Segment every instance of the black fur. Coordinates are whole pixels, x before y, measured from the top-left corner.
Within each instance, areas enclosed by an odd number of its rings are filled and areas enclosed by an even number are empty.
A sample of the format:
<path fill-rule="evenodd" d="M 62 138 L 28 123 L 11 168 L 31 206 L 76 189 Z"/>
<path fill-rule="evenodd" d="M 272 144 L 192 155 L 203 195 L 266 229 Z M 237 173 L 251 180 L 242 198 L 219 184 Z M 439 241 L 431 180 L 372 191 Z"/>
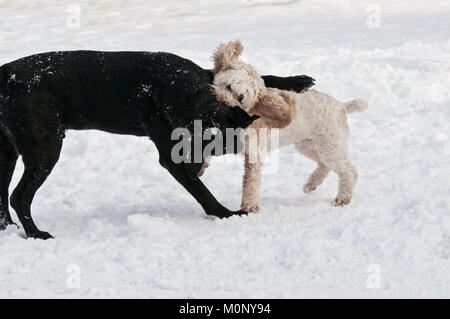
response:
<path fill-rule="evenodd" d="M 197 173 L 203 163 L 187 163 L 175 164 L 171 158 L 171 149 L 175 142 L 171 140 L 171 131 L 178 127 L 184 127 L 193 132 L 193 120 L 202 120 L 203 130 L 214 126 L 223 131 L 227 128 L 248 127 L 255 118 L 250 116 L 239 108 L 231 108 L 217 102 L 211 92 L 212 72 L 201 68 L 190 61 L 169 53 L 69 51 L 38 54 L 3 65 L 0 69 L 0 230 L 13 223 L 8 208 L 8 189 L 18 156 L 22 154 L 25 170 L 21 179 L 11 196 L 11 202 L 28 237 L 48 239 L 51 235 L 38 229 L 32 219 L 30 207 L 35 193 L 48 177 L 59 158 L 63 139 L 66 129 L 86 130 L 96 129 L 118 134 L 125 134 L 150 137 L 159 151 L 159 161 L 179 183 L 183 185 L 201 205 L 207 214 L 222 217 L 246 213 L 242 211 L 233 212 L 221 205 L 197 177 Z M 277 82 L 290 84 L 296 90 L 303 85 L 294 79 L 271 78 L 272 86 L 277 86 Z"/>
<path fill-rule="evenodd" d="M 275 87 L 282 90 L 288 90 L 286 91 L 292 90 L 297 92 L 302 93 L 311 87 L 315 84 L 315 79 L 305 75 L 294 76 L 282 78 L 274 76 L 263 76 L 264 82 L 265 82 L 265 86 L 270 87 Z"/>

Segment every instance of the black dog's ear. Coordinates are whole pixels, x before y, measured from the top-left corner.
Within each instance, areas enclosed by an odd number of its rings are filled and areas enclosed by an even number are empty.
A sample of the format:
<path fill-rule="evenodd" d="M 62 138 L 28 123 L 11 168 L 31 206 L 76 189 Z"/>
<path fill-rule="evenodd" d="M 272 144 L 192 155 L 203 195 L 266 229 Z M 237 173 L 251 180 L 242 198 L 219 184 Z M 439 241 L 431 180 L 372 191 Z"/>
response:
<path fill-rule="evenodd" d="M 253 122 L 259 118 L 259 116 L 255 115 L 251 116 L 246 112 L 239 107 L 238 106 L 230 108 L 229 120 L 234 128 L 244 128 L 244 129 L 251 125 Z"/>

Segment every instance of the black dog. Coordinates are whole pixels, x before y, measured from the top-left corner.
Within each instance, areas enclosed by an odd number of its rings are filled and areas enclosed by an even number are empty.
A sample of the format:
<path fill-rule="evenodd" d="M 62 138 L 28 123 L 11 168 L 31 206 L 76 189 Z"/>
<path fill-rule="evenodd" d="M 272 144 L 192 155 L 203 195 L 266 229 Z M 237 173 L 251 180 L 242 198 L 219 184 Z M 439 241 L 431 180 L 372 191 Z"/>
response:
<path fill-rule="evenodd" d="M 63 139 L 67 129 L 96 129 L 118 134 L 125 134 L 150 137 L 159 151 L 159 161 L 179 183 L 183 185 L 201 205 L 207 214 L 222 217 L 246 213 L 242 211 L 232 212 L 220 204 L 196 176 L 203 163 L 174 163 L 171 158 L 171 150 L 175 142 L 170 139 L 172 130 L 179 127 L 188 128 L 191 133 L 194 120 L 202 120 L 203 129 L 215 127 L 221 130 L 228 128 L 244 128 L 251 124 L 255 118 L 250 116 L 239 108 L 231 108 L 217 102 L 209 87 L 213 79 L 213 74 L 190 61 L 169 53 L 72 51 L 45 53 L 23 58 L 0 67 L 0 230 L 13 223 L 8 208 L 8 189 L 18 156 L 22 154 L 25 170 L 19 183 L 12 193 L 11 202 L 28 237 L 45 239 L 53 237 L 48 233 L 40 231 L 32 220 L 30 208 L 35 193 L 49 175 L 59 158 Z M 313 79 L 305 76 L 285 78 L 269 77 L 266 85 L 301 91 L 313 85 Z"/>

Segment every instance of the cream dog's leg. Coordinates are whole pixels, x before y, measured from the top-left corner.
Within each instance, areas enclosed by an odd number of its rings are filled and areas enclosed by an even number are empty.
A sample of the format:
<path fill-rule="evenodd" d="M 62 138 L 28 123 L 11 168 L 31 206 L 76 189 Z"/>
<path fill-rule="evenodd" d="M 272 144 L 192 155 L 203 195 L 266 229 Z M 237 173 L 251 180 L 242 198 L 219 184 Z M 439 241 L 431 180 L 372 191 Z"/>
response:
<path fill-rule="evenodd" d="M 258 212 L 260 208 L 260 193 L 261 177 L 261 173 L 262 167 L 257 163 L 252 163 L 249 159 L 249 155 L 247 152 L 245 155 L 245 163 L 244 170 L 242 196 L 241 209 L 242 209 L 248 212 Z"/>
<path fill-rule="evenodd" d="M 267 150 L 267 141 L 266 130 L 257 130 L 253 132 L 248 130 L 249 137 L 246 141 L 245 154 L 243 183 L 242 196 L 241 209 L 250 212 L 258 212 L 260 208 L 260 190 L 262 171 Z M 255 145 L 255 140 L 258 143 Z"/>
<path fill-rule="evenodd" d="M 310 176 L 307 183 L 304 185 L 303 190 L 306 193 L 312 192 L 320 185 L 321 185 L 324 180 L 328 174 L 330 170 L 320 159 L 313 142 L 311 139 L 307 139 L 299 143 L 296 143 L 295 146 L 296 151 L 305 156 L 313 160 L 318 163 L 318 167 L 313 172 Z"/>
<path fill-rule="evenodd" d="M 348 158 L 347 141 L 348 134 L 340 132 L 327 132 L 330 134 L 322 135 L 317 139 L 317 148 L 319 157 L 324 164 L 336 173 L 339 179 L 339 183 L 338 194 L 333 203 L 336 206 L 344 206 L 350 202 L 353 194 L 353 190 L 357 179 L 357 171 Z"/>
<path fill-rule="evenodd" d="M 333 203 L 336 206 L 344 206 L 350 202 L 353 195 L 353 191 L 357 178 L 357 171 L 355 167 L 351 163 L 348 159 L 341 163 L 337 163 L 335 167 L 336 167 L 336 172 L 339 178 L 339 189 L 338 194 Z"/>
<path fill-rule="evenodd" d="M 306 184 L 304 185 L 303 190 L 306 194 L 307 193 L 314 191 L 319 185 L 321 185 L 328 174 L 330 170 L 323 162 L 319 161 L 318 166 L 313 172 L 310 176 Z"/>

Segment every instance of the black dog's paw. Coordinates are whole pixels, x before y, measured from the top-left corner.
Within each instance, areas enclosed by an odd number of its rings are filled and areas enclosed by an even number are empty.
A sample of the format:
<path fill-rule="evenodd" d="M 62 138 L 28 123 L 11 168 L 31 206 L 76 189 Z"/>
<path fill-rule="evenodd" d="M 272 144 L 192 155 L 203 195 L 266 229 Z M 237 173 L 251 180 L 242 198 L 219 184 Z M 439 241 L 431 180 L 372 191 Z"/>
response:
<path fill-rule="evenodd" d="M 224 211 L 219 212 L 221 213 L 213 212 L 206 212 L 207 215 L 210 215 L 215 216 L 221 219 L 228 218 L 235 215 L 239 216 L 248 215 L 248 212 L 243 210 L 233 211 L 227 209 Z"/>
<path fill-rule="evenodd" d="M 240 216 L 244 216 L 248 215 L 248 212 L 244 210 L 237 210 L 239 211 L 232 212 L 232 216 L 235 215 Z"/>
<path fill-rule="evenodd" d="M 267 87 L 276 88 L 289 91 L 292 90 L 298 93 L 302 93 L 304 92 L 315 84 L 315 79 L 306 75 L 300 75 L 285 77 L 280 77 L 268 75 L 262 77 Z"/>
<path fill-rule="evenodd" d="M 50 233 L 42 231 L 36 230 L 38 231 L 30 232 L 32 233 L 27 233 L 27 238 L 31 238 L 38 239 L 46 240 L 52 238 L 54 238 Z"/>
<path fill-rule="evenodd" d="M 309 89 L 310 88 L 315 85 L 315 79 L 306 75 L 297 75 L 299 76 L 295 76 L 289 77 L 292 87 L 290 88 L 298 93 L 302 93 Z"/>
<path fill-rule="evenodd" d="M 232 216 L 243 216 L 248 215 L 248 212 L 244 210 L 240 210 L 236 211 L 229 211 L 229 212 L 226 216 L 220 217 L 223 218 L 228 218 Z"/>

